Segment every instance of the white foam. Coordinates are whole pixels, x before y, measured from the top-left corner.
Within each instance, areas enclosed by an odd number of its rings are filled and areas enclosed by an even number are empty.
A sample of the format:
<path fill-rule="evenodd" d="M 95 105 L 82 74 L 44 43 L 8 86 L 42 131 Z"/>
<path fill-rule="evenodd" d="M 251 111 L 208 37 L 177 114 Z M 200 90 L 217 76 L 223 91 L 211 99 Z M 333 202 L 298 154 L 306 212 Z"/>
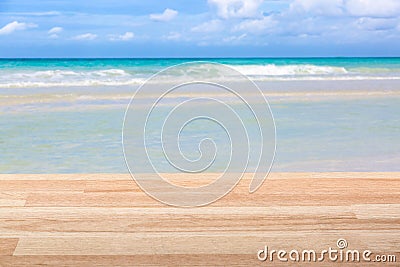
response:
<path fill-rule="evenodd" d="M 20 71 L 16 72 L 8 71 L 0 72 L 0 88 L 14 88 L 37 87 L 83 86 L 112 86 L 135 85 L 143 83 L 144 79 L 139 77 L 135 77 L 124 70 L 118 69 L 104 69 L 106 70 L 84 71 L 60 70 L 30 71 Z"/>
<path fill-rule="evenodd" d="M 41 87 L 39 88 L 46 87 L 69 87 L 92 86 L 117 86 L 134 85 L 138 85 L 143 83 L 145 79 L 141 79 L 132 79 L 125 81 L 107 81 L 91 80 L 75 81 L 77 82 L 71 81 L 61 82 L 18 82 L 0 83 L 0 88 L 32 88 Z"/>
<path fill-rule="evenodd" d="M 316 75 L 339 74 L 347 74 L 348 72 L 345 68 L 341 67 L 325 66 L 320 66 L 305 64 L 307 65 L 283 65 L 281 66 L 273 64 L 266 65 L 229 65 L 233 68 L 246 75 L 255 76 L 270 76 L 307 75 Z"/>
<path fill-rule="evenodd" d="M 74 77 L 78 78 L 79 77 L 92 77 L 99 76 L 103 77 L 108 76 L 129 76 L 129 74 L 123 70 L 119 69 L 105 69 L 107 70 L 85 71 L 59 70 L 34 71 L 26 71 L 13 73 L 9 73 L 8 76 L 10 79 L 15 78 L 29 78 L 33 79 L 37 78 L 48 79 L 65 78 Z"/>
<path fill-rule="evenodd" d="M 135 73 L 121 69 L 80 70 L 61 69 L 57 70 L 6 70 L 0 70 L 0 88 L 26 88 L 47 87 L 112 86 L 118 86 L 141 85 L 150 75 L 147 68 L 146 73 L 139 70 Z M 268 64 L 264 65 L 231 65 L 229 66 L 256 81 L 285 81 L 308 80 L 396 80 L 400 80 L 400 76 L 395 73 L 391 73 L 379 74 L 372 71 L 357 72 L 347 70 L 343 67 L 329 66 L 320 66 L 307 64 L 283 65 Z M 193 67 L 192 71 L 199 74 L 199 77 L 205 79 L 219 75 L 221 80 L 230 80 L 235 79 L 219 72 L 212 64 L 205 64 L 199 66 Z M 173 76 L 165 77 L 165 82 L 182 82 L 186 78 L 183 72 L 178 72 Z"/>

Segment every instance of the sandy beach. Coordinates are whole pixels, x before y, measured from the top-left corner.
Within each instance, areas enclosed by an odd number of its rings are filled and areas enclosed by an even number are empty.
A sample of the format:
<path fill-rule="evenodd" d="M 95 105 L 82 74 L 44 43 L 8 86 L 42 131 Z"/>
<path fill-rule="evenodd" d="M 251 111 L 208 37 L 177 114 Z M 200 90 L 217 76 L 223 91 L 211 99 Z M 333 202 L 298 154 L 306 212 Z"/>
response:
<path fill-rule="evenodd" d="M 190 209 L 169 207 L 154 200 L 141 191 L 128 174 L 0 174 L 0 266 L 40 265 L 99 266 L 122 265 L 131 266 L 140 264 L 163 265 L 272 265 L 269 260 L 263 262 L 257 259 L 257 252 L 267 246 L 271 249 L 297 250 L 312 249 L 318 252 L 329 247 L 336 248 L 337 239 L 346 239 L 349 249 L 370 250 L 376 255 L 394 255 L 400 260 L 400 173 L 272 173 L 261 188 L 253 194 L 247 193 L 251 175 L 246 175 L 234 190 L 220 200 L 208 206 Z M 195 186 L 213 178 L 211 174 L 204 174 L 198 179 L 189 180 L 182 174 L 170 174 L 169 178 L 174 182 Z M 275 258 L 273 264 L 283 263 Z M 369 265 L 383 265 L 371 261 Z M 325 258 L 325 265 L 331 263 Z"/>

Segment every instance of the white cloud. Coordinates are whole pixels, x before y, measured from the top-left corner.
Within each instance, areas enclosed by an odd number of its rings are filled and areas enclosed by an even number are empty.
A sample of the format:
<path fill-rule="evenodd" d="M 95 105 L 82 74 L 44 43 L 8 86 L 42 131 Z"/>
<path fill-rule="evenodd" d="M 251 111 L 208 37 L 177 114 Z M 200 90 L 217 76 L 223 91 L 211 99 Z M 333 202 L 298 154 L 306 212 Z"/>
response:
<path fill-rule="evenodd" d="M 320 15 L 339 15 L 343 14 L 344 2 L 344 0 L 295 0 L 294 2 L 290 4 L 290 10 L 296 12 L 300 13 L 305 12 Z"/>
<path fill-rule="evenodd" d="M 49 11 L 45 12 L 0 12 L 5 15 L 16 16 L 56 16 L 61 15 L 61 13 L 57 11 Z"/>
<path fill-rule="evenodd" d="M 400 0 L 348 0 L 346 4 L 347 11 L 352 15 L 357 16 L 372 16 L 383 17 L 400 16 Z"/>
<path fill-rule="evenodd" d="M 119 36 L 121 40 L 125 41 L 130 40 L 134 38 L 134 33 L 130 32 L 126 32 L 124 35 L 121 35 Z"/>
<path fill-rule="evenodd" d="M 165 39 L 170 40 L 178 40 L 182 38 L 180 37 L 182 37 L 180 33 L 176 32 L 170 32 L 166 37 L 165 35 Z"/>
<path fill-rule="evenodd" d="M 290 10 L 299 13 L 307 13 L 319 15 L 341 15 L 360 16 L 381 17 L 385 17 L 400 16 L 400 0 L 294 0 L 290 5 Z"/>
<path fill-rule="evenodd" d="M 77 35 L 72 38 L 72 39 L 77 40 L 93 40 L 97 38 L 97 35 L 96 34 L 88 33 L 84 33 L 86 34 Z"/>
<path fill-rule="evenodd" d="M 389 18 L 391 19 L 383 18 L 373 18 L 363 17 L 356 20 L 356 26 L 361 29 L 367 30 L 374 31 L 388 30 L 396 28 L 397 24 L 397 19 Z"/>
<path fill-rule="evenodd" d="M 109 36 L 111 41 L 126 41 L 130 40 L 134 38 L 134 33 L 132 32 L 126 32 L 125 34 L 119 35 L 111 35 Z"/>
<path fill-rule="evenodd" d="M 242 34 L 238 36 L 230 36 L 223 39 L 223 41 L 229 43 L 233 42 L 237 42 L 245 38 L 248 35 L 245 33 L 243 34 Z"/>
<path fill-rule="evenodd" d="M 275 26 L 277 22 L 269 16 L 265 17 L 261 18 L 263 19 L 257 19 L 245 20 L 240 23 L 233 28 L 234 31 L 242 31 L 254 33 L 262 33 L 266 31 L 267 29 L 271 29 Z"/>
<path fill-rule="evenodd" d="M 191 28 L 191 31 L 194 32 L 216 32 L 222 30 L 223 28 L 222 22 L 219 20 L 210 20 L 212 21 L 205 22 L 197 26 Z"/>
<path fill-rule="evenodd" d="M 263 1 L 264 0 L 208 0 L 209 4 L 216 6 L 218 16 L 219 16 L 225 19 L 234 18 L 249 18 L 254 17 L 260 15 L 259 8 Z"/>
<path fill-rule="evenodd" d="M 172 9 L 166 8 L 163 13 L 159 14 L 150 14 L 150 19 L 156 21 L 169 21 L 173 19 L 178 15 L 178 11 Z"/>
<path fill-rule="evenodd" d="M 61 27 L 55 27 L 51 28 L 48 32 L 48 34 L 57 34 L 62 32 L 63 30 L 63 28 Z"/>
<path fill-rule="evenodd" d="M 49 11 L 47 12 L 30 12 L 26 13 L 26 15 L 37 16 L 56 16 L 61 15 L 61 12 L 57 11 Z"/>
<path fill-rule="evenodd" d="M 32 23 L 26 23 L 15 21 L 12 22 L 6 25 L 0 29 L 0 35 L 5 35 L 10 34 L 16 31 L 28 29 L 37 27 L 37 25 Z"/>

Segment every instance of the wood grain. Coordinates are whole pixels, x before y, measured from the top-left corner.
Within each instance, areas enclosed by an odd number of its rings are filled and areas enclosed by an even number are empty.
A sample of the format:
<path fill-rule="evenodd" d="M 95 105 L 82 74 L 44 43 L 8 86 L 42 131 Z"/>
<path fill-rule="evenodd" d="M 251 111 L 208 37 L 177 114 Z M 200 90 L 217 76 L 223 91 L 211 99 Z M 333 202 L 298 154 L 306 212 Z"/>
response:
<path fill-rule="evenodd" d="M 176 208 L 164 205 L 147 196 L 127 174 L 58 174 L 0 175 L 0 266 L 33 266 L 37 265 L 64 266 L 200 265 L 234 265 L 238 266 L 284 264 L 280 262 L 260 262 L 257 258 L 257 251 L 267 246 L 272 249 L 313 249 L 317 251 L 336 246 L 337 239 L 345 237 L 351 249 L 370 250 L 375 253 L 397 255 L 397 265 L 400 261 L 400 173 L 272 173 L 261 188 L 251 195 L 247 191 L 252 175 L 246 175 L 232 192 L 213 204 L 199 208 Z M 202 175 L 189 179 L 184 175 L 169 175 L 169 179 L 177 183 L 194 186 L 214 180 L 214 174 Z M 384 264 L 370 262 L 371 266 L 381 266 Z M 384 263 L 385 266 L 396 266 L 396 263 Z M 326 261 L 325 266 L 334 264 Z"/>

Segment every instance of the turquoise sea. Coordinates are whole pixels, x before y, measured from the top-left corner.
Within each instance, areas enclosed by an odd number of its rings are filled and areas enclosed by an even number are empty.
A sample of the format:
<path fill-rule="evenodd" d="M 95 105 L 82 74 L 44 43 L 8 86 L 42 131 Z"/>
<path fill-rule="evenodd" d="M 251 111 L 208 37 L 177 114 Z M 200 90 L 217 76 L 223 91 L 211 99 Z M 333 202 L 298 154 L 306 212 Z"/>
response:
<path fill-rule="evenodd" d="M 269 102 L 275 119 L 277 139 L 277 149 L 272 171 L 400 171 L 400 58 L 257 58 L 231 59 L 0 59 L 0 173 L 83 173 L 128 172 L 123 156 L 121 137 L 124 114 L 130 99 L 140 85 L 152 75 L 167 67 L 190 61 L 205 61 L 199 66 L 202 73 L 215 73 L 207 61 L 225 64 L 248 76 L 258 85 Z M 190 156 L 196 157 L 193 136 L 197 135 L 223 138 L 217 127 L 202 125 L 194 125 L 182 140 L 182 149 Z M 171 81 L 181 78 L 182 73 L 176 73 L 176 77 L 167 77 Z M 168 105 L 176 105 L 178 99 L 171 99 Z M 221 171 L 224 167 L 216 165 L 213 171 Z M 149 143 L 149 148 L 156 144 Z"/>

